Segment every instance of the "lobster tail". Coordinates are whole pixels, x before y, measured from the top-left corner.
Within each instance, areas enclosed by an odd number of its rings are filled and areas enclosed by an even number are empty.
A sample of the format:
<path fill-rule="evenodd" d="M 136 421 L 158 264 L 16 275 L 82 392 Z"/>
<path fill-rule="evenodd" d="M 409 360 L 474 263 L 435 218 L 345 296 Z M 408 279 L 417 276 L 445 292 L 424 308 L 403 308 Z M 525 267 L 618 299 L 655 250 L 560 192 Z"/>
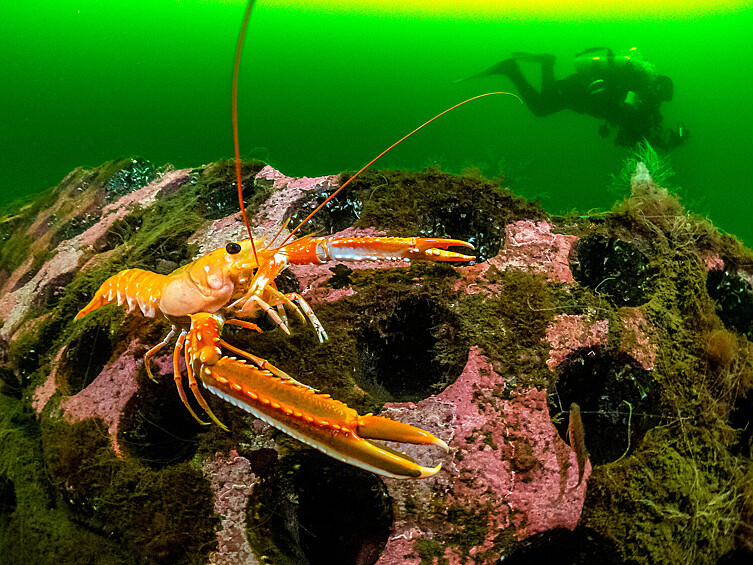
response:
<path fill-rule="evenodd" d="M 140 269 L 129 269 L 120 272 L 107 279 L 99 288 L 90 302 L 76 315 L 77 319 L 104 305 L 115 302 L 119 305 L 126 303 L 129 313 L 138 305 L 144 315 L 148 317 L 155 317 L 157 307 L 162 289 L 166 282 L 167 276 Z"/>

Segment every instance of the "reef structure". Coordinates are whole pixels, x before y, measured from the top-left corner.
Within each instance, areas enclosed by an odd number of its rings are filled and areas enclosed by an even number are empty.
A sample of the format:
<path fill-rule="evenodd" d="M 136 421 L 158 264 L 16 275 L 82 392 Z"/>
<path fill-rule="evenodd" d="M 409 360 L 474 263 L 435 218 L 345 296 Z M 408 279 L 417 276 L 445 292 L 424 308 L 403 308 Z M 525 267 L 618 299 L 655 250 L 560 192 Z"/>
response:
<path fill-rule="evenodd" d="M 91 170 L 77 169 L 47 193 L 6 213 L 0 222 L 0 346 L 0 545 L 19 561 L 31 542 L 43 563 L 107 561 L 112 563 L 439 564 L 514 562 L 543 556 L 574 563 L 581 554 L 610 563 L 712 563 L 751 552 L 753 506 L 750 419 L 752 397 L 753 263 L 750 251 L 687 210 L 638 163 L 627 196 L 606 214 L 556 217 L 486 178 L 431 171 L 369 171 L 338 196 L 308 227 L 319 234 L 450 237 L 472 241 L 480 259 L 471 266 L 376 263 L 291 267 L 276 281 L 281 290 L 301 292 L 325 326 L 331 339 L 320 345 L 310 328 L 295 324 L 290 338 L 266 324 L 262 334 L 230 330 L 227 339 L 364 413 L 371 411 L 424 428 L 451 446 L 447 455 L 422 448 L 407 451 L 422 464 L 444 463 L 441 473 L 421 481 L 386 480 L 327 458 L 215 397 L 209 404 L 231 432 L 199 426 L 182 407 L 171 378 L 171 355 L 156 356 L 159 383 L 147 379 L 142 355 L 166 333 L 166 324 L 107 307 L 78 322 L 72 318 L 105 278 L 126 266 L 168 272 L 198 255 L 242 236 L 230 161 L 190 169 L 156 168 L 142 159 L 126 159 Z M 286 220 L 294 224 L 343 183 L 345 175 L 291 178 L 262 163 L 243 164 L 244 190 L 256 236 L 272 236 Z M 566 442 L 570 403 L 580 404 L 589 456 L 580 485 L 576 454 Z"/>

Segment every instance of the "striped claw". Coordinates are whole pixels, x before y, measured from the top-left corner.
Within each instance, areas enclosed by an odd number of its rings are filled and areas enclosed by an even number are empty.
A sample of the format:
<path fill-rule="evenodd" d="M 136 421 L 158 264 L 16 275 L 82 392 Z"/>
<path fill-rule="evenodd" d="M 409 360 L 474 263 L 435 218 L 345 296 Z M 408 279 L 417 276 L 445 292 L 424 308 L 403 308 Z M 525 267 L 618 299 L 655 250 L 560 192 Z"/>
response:
<path fill-rule="evenodd" d="M 416 259 L 436 261 L 469 261 L 476 258 L 473 256 L 467 256 L 460 253 L 447 251 L 448 247 L 465 247 L 470 249 L 474 249 L 473 245 L 468 242 L 462 240 L 450 239 L 424 238 L 414 238 L 415 242 L 415 247 L 410 252 L 419 254 L 416 256 L 411 256 L 411 259 Z"/>
<path fill-rule="evenodd" d="M 424 445 L 437 445 L 446 450 L 447 444 L 427 432 L 404 423 L 373 415 L 360 416 L 345 404 L 315 390 L 291 378 L 265 360 L 231 347 L 233 352 L 245 357 L 251 363 L 222 355 L 220 346 L 228 347 L 219 336 L 223 322 L 221 317 L 208 314 L 192 315 L 192 326 L 186 340 L 186 350 L 189 380 L 195 375 L 210 392 L 243 409 L 289 435 L 341 461 L 381 475 L 397 478 L 424 478 L 436 474 L 442 466 L 424 467 L 406 455 L 370 441 L 372 439 Z M 217 421 L 199 395 L 195 394 L 202 407 L 213 420 Z"/>
<path fill-rule="evenodd" d="M 437 261 L 472 261 L 475 257 L 456 252 L 448 251 L 448 247 L 462 247 L 473 249 L 473 245 L 463 240 L 434 238 L 365 237 L 319 237 L 296 240 L 284 248 L 291 264 L 322 264 L 329 261 L 409 261 L 414 260 Z"/>
<path fill-rule="evenodd" d="M 358 417 L 358 431 L 361 437 L 368 439 L 373 439 L 404 443 L 424 445 L 437 445 L 447 452 L 450 449 L 445 442 L 428 432 L 405 423 L 370 414 L 367 415 Z"/>

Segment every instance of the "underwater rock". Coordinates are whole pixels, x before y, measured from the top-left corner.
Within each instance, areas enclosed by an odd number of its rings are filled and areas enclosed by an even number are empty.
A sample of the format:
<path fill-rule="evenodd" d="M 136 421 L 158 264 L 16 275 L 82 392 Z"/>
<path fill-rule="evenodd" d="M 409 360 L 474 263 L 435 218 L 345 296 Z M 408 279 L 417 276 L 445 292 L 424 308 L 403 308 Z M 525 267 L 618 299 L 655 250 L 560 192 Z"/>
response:
<path fill-rule="evenodd" d="M 0 391 L 38 416 L 38 424 L 22 427 L 35 446 L 24 455 L 43 477 L 54 466 L 56 484 L 38 486 L 49 498 L 34 496 L 11 476 L 21 476 L 19 458 L 8 459 L 5 441 L 20 432 L 17 416 L 0 415 L 0 483 L 16 511 L 1 513 L 0 541 L 12 549 L 31 545 L 64 563 L 64 546 L 81 535 L 106 537 L 97 527 L 102 479 L 78 471 L 104 462 L 133 474 L 108 487 L 124 513 L 140 511 L 139 476 L 170 483 L 177 468 L 207 493 L 211 506 L 192 514 L 153 515 L 154 533 L 184 531 L 222 516 L 222 528 L 204 530 L 201 550 L 164 538 L 155 547 L 170 548 L 171 563 L 236 563 L 494 563 L 502 556 L 521 558 L 527 550 L 549 552 L 553 541 L 574 539 L 581 547 L 614 550 L 616 563 L 712 562 L 730 552 L 751 527 L 748 478 L 753 468 L 744 428 L 753 382 L 748 305 L 753 303 L 751 253 L 687 212 L 639 166 L 628 198 L 597 218 L 551 217 L 485 181 L 439 173 L 377 172 L 360 180 L 352 198 L 373 195 L 366 218 L 336 235 L 415 235 L 414 190 L 430 197 L 436 185 L 455 191 L 441 210 L 429 197 L 419 202 L 441 233 L 467 221 L 475 203 L 463 200 L 463 191 L 485 197 L 469 229 L 490 258 L 473 265 L 410 265 L 394 262 L 293 266 L 276 281 L 280 290 L 300 292 L 313 306 L 332 339 L 320 345 L 309 327 L 295 322 L 288 337 L 268 323 L 261 334 L 228 328 L 227 339 L 364 413 L 371 411 L 424 428 L 449 443 L 447 455 L 435 447 L 394 445 L 427 466 L 443 462 L 441 472 L 423 481 L 384 479 L 327 458 L 217 398 L 204 394 L 212 409 L 231 431 L 196 423 L 179 400 L 172 377 L 171 347 L 152 361 L 162 377 L 157 385 L 143 374 L 143 352 L 163 338 L 168 326 L 110 306 L 83 320 L 72 319 L 100 283 L 117 270 L 132 266 L 168 270 L 191 257 L 246 235 L 237 214 L 207 202 L 213 194 L 228 196 L 235 182 L 227 162 L 212 168 L 212 189 L 204 192 L 195 170 L 166 171 L 145 187 L 136 187 L 152 174 L 147 165 L 108 182 L 126 163 L 71 173 L 49 199 L 13 218 L 0 241 L 0 309 L 3 362 Z M 339 186 L 340 175 L 298 179 L 246 162 L 247 180 L 254 176 L 253 233 L 272 237 L 286 219 Z M 568 423 L 561 412 L 572 401 L 581 405 L 589 460 L 580 486 L 575 454 L 562 438 Z M 23 520 L 71 504 L 64 530 L 39 534 Z M 347 533 L 347 560 L 336 561 L 329 550 Z M 177 491 L 166 493 L 173 508 L 188 508 Z M 347 528 L 320 519 L 324 512 L 347 521 Z M 107 187 L 123 187 L 125 194 L 108 202 Z M 341 210 L 323 210 L 336 216 L 321 225 L 340 226 Z M 157 553 L 142 557 L 145 564 L 165 562 Z M 55 453 L 66 453 L 65 465 L 54 464 Z"/>
<path fill-rule="evenodd" d="M 585 315 L 574 315 L 562 314 L 556 316 L 547 329 L 547 339 L 551 346 L 551 351 L 546 363 L 550 370 L 554 370 L 571 352 L 583 348 L 593 348 L 597 346 L 606 344 L 608 329 L 608 320 L 598 320 L 591 323 Z"/>
<path fill-rule="evenodd" d="M 31 280 L 15 291 L 4 292 L 0 298 L 0 317 L 5 321 L 0 330 L 0 338 L 8 340 L 24 316 L 31 308 L 36 298 L 48 285 L 61 276 L 67 273 L 72 273 L 77 267 L 83 252 L 80 245 L 75 242 L 65 241 L 58 246 L 57 252 L 51 260 L 44 264 Z"/>
<path fill-rule="evenodd" d="M 528 269 L 534 272 L 545 273 L 550 281 L 566 283 L 573 282 L 573 276 L 569 266 L 571 249 L 579 238 L 573 235 L 555 234 L 551 232 L 552 225 L 545 221 L 520 220 L 505 227 L 505 239 L 504 246 L 497 255 L 489 260 L 489 264 L 503 270 L 509 268 Z"/>
<path fill-rule="evenodd" d="M 117 440 L 119 423 L 125 406 L 138 389 L 136 377 L 138 365 L 143 364 L 143 345 L 134 340 L 128 347 L 113 363 L 107 365 L 85 389 L 75 395 L 64 398 L 61 403 L 66 419 L 71 423 L 98 416 L 107 424 L 113 448 L 117 454 L 122 454 Z M 163 355 L 152 359 L 153 365 L 164 373 L 168 373 L 172 368 L 172 357 Z"/>
<path fill-rule="evenodd" d="M 32 407 L 38 416 L 52 397 L 57 391 L 56 378 L 56 374 L 62 358 L 67 348 L 63 347 L 58 352 L 51 364 L 52 369 L 49 375 L 41 386 L 34 391 L 32 401 Z"/>
<path fill-rule="evenodd" d="M 643 311 L 640 307 L 624 307 L 619 310 L 622 327 L 620 350 L 630 356 L 644 369 L 649 371 L 655 369 L 655 363 L 658 352 L 655 333 Z"/>
<path fill-rule="evenodd" d="M 448 545 L 440 556 L 450 564 L 463 563 L 465 558 L 490 554 L 500 530 L 511 528 L 519 539 L 557 527 L 574 528 L 578 521 L 585 495 L 585 482 L 576 487 L 578 476 L 574 453 L 557 434 L 550 421 L 545 391 L 516 387 L 496 373 L 479 347 L 472 347 L 465 367 L 458 380 L 439 394 L 416 403 L 386 404 L 382 414 L 394 419 L 421 426 L 447 442 L 450 448 L 439 474 L 420 482 L 412 482 L 384 479 L 397 511 L 393 531 L 378 563 L 382 565 L 403 563 L 416 565 L 422 561 L 415 544 L 418 540 L 429 539 L 444 542 L 462 537 L 467 531 L 470 512 L 485 534 L 472 536 L 462 552 Z M 392 444 L 420 462 L 427 463 L 425 448 Z M 437 506 L 450 509 L 452 518 L 441 520 L 436 511 Z M 590 475 L 590 465 L 586 466 L 585 479 Z"/>
<path fill-rule="evenodd" d="M 285 219 L 289 214 L 292 206 L 296 205 L 300 200 L 306 197 L 308 192 L 332 190 L 339 188 L 339 175 L 331 175 L 311 178 L 307 177 L 288 177 L 270 166 L 266 166 L 255 176 L 255 183 L 261 186 L 271 187 L 274 191 L 268 200 L 262 205 L 254 218 L 253 225 L 266 230 L 278 230 L 283 224 Z"/>
<path fill-rule="evenodd" d="M 97 222 L 82 233 L 62 242 L 54 249 L 52 258 L 45 262 L 34 276 L 20 288 L 7 292 L 8 281 L 0 298 L 0 317 L 5 322 L 0 329 L 0 339 L 9 339 L 20 321 L 33 305 L 35 297 L 43 293 L 46 288 L 64 275 L 75 272 L 84 256 L 104 238 L 108 228 L 128 214 L 134 206 L 147 207 L 154 204 L 160 195 L 173 190 L 187 179 L 188 169 L 170 172 L 142 188 L 129 193 L 104 207 Z M 23 271 L 28 263 L 24 264 L 17 272 Z M 9 280 L 14 282 L 15 272 Z M 88 195 L 82 192 L 82 198 Z M 29 230 L 34 231 L 34 225 Z"/>

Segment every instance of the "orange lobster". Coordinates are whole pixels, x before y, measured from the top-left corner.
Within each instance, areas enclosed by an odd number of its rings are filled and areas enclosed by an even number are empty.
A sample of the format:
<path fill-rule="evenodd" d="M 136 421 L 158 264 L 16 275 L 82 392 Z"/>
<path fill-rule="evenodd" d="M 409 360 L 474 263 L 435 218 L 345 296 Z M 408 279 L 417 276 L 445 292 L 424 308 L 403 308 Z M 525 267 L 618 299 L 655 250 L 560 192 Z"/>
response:
<path fill-rule="evenodd" d="M 184 351 L 189 387 L 199 405 L 216 424 L 227 429 L 214 415 L 199 389 L 199 381 L 209 391 L 301 441 L 339 460 L 382 475 L 398 478 L 423 478 L 437 473 L 442 466 L 424 467 L 405 455 L 370 441 L 381 440 L 427 445 L 432 444 L 448 449 L 445 443 L 428 432 L 403 423 L 370 414 L 362 416 L 345 404 L 302 384 L 264 359 L 234 347 L 220 337 L 225 323 L 257 331 L 262 329 L 246 319 L 267 315 L 286 333 L 290 334 L 284 310 L 286 306 L 314 326 L 320 341 L 328 338 L 324 328 L 307 302 L 297 293 L 281 294 L 274 282 L 275 277 L 290 264 L 320 264 L 331 261 L 387 260 L 471 261 L 474 257 L 451 251 L 449 247 L 474 248 L 465 241 L 450 239 L 380 237 L 307 237 L 289 241 L 299 228 L 352 180 L 393 147 L 438 117 L 471 100 L 496 93 L 483 94 L 457 104 L 428 121 L 378 155 L 338 189 L 278 245 L 273 245 L 277 237 L 260 250 L 253 238 L 242 202 L 240 161 L 237 128 L 237 81 L 242 45 L 253 2 L 249 1 L 237 46 L 233 81 L 232 114 L 239 199 L 249 238 L 226 244 L 165 276 L 136 268 L 121 271 L 104 282 L 88 305 L 77 314 L 76 319 L 108 303 L 127 304 L 129 313 L 138 306 L 145 316 L 165 318 L 173 327 L 168 335 L 145 355 L 146 370 L 151 378 L 150 359 L 179 332 L 173 355 L 174 377 L 180 398 L 195 419 L 204 424 L 188 403 L 179 366 L 180 354 Z M 223 349 L 243 359 L 223 355 Z"/>

